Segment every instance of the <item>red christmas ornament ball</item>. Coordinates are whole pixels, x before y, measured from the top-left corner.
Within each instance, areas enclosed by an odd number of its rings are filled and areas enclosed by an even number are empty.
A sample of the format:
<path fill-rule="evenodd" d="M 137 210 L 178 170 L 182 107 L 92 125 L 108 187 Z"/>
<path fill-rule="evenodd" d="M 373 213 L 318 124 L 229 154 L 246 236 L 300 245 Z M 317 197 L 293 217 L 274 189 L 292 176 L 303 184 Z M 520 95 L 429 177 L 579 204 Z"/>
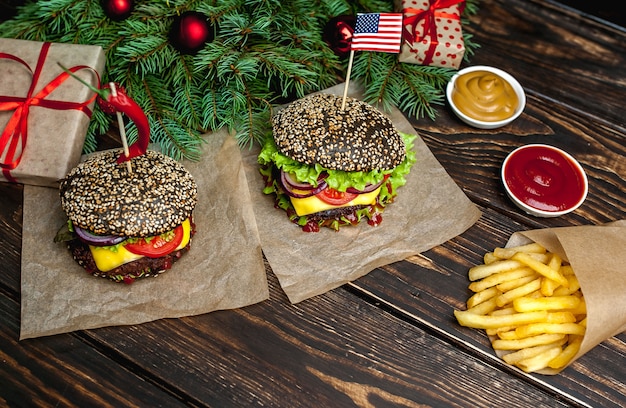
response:
<path fill-rule="evenodd" d="M 344 58 L 350 53 L 350 47 L 356 21 L 355 15 L 341 15 L 335 17 L 328 21 L 323 30 L 323 39 L 337 56 Z"/>
<path fill-rule="evenodd" d="M 106 16 L 115 21 L 121 21 L 129 17 L 133 9 L 134 5 L 133 0 L 102 0 L 101 5 L 103 9 Z"/>
<path fill-rule="evenodd" d="M 205 44 L 213 40 L 213 30 L 207 18 L 204 14 L 197 12 L 190 11 L 182 14 L 174 19 L 170 32 L 170 41 L 175 48 L 180 52 L 184 54 L 194 54 L 204 47 Z"/>

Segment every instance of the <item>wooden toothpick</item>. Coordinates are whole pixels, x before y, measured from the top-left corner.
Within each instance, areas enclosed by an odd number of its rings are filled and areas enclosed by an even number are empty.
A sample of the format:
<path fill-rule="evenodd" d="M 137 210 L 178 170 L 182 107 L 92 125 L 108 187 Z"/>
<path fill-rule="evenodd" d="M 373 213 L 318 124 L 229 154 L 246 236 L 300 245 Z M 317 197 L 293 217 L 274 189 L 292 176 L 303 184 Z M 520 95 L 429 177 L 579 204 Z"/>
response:
<path fill-rule="evenodd" d="M 349 57 L 348 67 L 347 68 L 346 81 L 345 81 L 343 97 L 341 108 L 343 111 L 345 108 L 346 100 L 348 92 L 349 85 L 351 72 L 353 63 L 354 51 L 355 50 L 351 50 Z"/>
<path fill-rule="evenodd" d="M 123 118 L 121 112 L 117 111 L 116 114 L 122 143 L 125 156 L 128 157 L 129 155 L 129 150 L 128 145 Z M 111 91 L 113 97 L 117 97 L 117 92 L 116 88 L 115 83 L 111 82 L 109 84 Z M 130 174 L 132 174 L 132 168 L 131 161 L 127 159 L 126 163 L 127 169 Z"/>

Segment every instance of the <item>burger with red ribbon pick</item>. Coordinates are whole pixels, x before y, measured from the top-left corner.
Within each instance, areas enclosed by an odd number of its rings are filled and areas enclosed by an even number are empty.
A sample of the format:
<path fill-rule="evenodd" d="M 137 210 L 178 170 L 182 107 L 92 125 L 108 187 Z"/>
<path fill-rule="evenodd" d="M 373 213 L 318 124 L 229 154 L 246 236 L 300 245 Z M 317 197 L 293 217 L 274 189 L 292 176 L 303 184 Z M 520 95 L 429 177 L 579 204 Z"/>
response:
<path fill-rule="evenodd" d="M 128 148 L 128 153 L 112 150 L 94 153 L 70 171 L 60 184 L 61 205 L 68 218 L 67 223 L 58 231 L 55 241 L 66 243 L 74 259 L 90 274 L 119 282 L 131 283 L 140 278 L 157 275 L 171 268 L 173 263 L 189 250 L 191 239 L 195 232 L 192 214 L 197 202 L 197 187 L 193 177 L 181 163 L 159 152 L 147 150 L 150 137 L 149 123 L 144 111 L 119 87 L 115 92 L 105 89 L 97 90 L 100 98 L 112 106 L 114 111 L 126 114 L 138 127 L 138 140 Z M 129 161 L 132 165 L 132 172 L 126 165 Z"/>

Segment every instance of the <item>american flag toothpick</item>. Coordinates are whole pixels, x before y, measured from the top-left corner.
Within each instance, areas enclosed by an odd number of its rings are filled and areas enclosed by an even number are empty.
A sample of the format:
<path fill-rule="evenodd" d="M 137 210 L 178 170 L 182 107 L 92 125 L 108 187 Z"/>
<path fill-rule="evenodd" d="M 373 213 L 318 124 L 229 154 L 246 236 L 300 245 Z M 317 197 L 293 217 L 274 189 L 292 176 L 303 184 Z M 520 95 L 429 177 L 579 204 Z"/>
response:
<path fill-rule="evenodd" d="M 395 53 L 399 53 L 402 39 L 402 30 L 403 24 L 402 13 L 358 13 L 356 17 L 356 23 L 352 39 L 343 98 L 342 105 L 342 111 L 345 107 L 346 99 L 348 90 L 354 54 L 355 51 L 373 51 Z"/>

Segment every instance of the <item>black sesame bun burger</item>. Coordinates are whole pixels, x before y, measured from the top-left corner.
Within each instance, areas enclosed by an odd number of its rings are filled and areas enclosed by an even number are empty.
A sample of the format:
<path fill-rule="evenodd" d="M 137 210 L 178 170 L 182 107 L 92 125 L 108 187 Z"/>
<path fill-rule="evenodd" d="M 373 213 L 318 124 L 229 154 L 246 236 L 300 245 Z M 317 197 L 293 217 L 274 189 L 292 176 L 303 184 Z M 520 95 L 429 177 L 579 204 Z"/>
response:
<path fill-rule="evenodd" d="M 415 136 L 398 132 L 389 118 L 367 103 L 348 97 L 342 110 L 342 97 L 322 93 L 299 99 L 278 112 L 272 119 L 273 136 L 265 142 L 258 158 L 266 185 L 263 191 L 267 194 L 276 194 L 276 206 L 286 211 L 289 218 L 306 232 L 317 232 L 322 226 L 336 230 L 345 225 L 355 225 L 364 220 L 374 226 L 382 223 L 382 212 L 396 197 L 398 188 L 406 183 L 405 178 L 416 159 L 411 147 Z"/>
<path fill-rule="evenodd" d="M 67 227 L 60 230 L 54 241 L 65 241 L 74 259 L 89 273 L 118 282 L 132 283 L 135 279 L 156 275 L 169 269 L 188 249 L 195 228 L 192 219 L 192 213 L 197 201 L 197 186 L 191 174 L 177 161 L 161 153 L 150 150 L 132 160 L 132 173 L 128 172 L 126 165 L 116 163 L 120 152 L 108 151 L 94 154 L 70 171 L 60 185 L 61 205 L 68 218 Z"/>

